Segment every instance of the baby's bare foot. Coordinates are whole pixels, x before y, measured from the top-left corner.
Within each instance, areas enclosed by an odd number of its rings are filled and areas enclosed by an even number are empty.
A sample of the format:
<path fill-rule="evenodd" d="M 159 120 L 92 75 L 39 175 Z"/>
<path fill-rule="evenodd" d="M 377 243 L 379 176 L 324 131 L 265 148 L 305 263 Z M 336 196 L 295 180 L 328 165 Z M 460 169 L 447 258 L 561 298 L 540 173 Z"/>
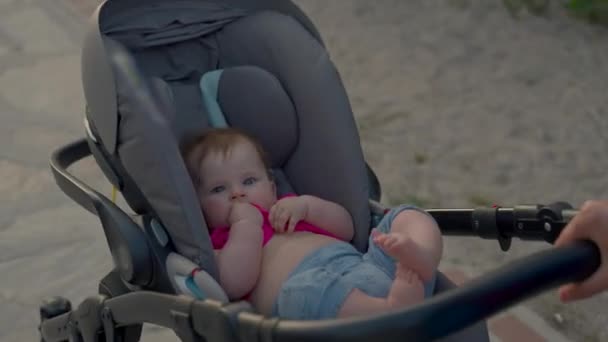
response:
<path fill-rule="evenodd" d="M 423 279 L 430 279 L 434 271 L 431 265 L 430 260 L 426 253 L 405 233 L 388 233 L 388 234 L 376 231 L 372 232 L 373 241 L 389 255 L 398 261 L 402 266 L 414 271 Z"/>
<path fill-rule="evenodd" d="M 397 265 L 395 277 L 387 298 L 387 302 L 391 308 L 396 309 L 402 308 L 416 304 L 424 300 L 424 288 L 422 282 L 416 273 L 399 265 Z"/>

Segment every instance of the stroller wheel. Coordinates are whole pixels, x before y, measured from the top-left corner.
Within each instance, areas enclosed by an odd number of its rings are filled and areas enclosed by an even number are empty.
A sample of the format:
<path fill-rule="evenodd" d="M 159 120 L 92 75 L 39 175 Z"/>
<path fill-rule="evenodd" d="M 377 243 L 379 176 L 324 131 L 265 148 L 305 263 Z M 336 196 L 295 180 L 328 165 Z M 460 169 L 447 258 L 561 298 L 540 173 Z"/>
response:
<path fill-rule="evenodd" d="M 41 321 L 58 316 L 71 310 L 71 303 L 68 299 L 61 297 L 58 296 L 45 299 L 40 307 L 40 315 Z"/>
<path fill-rule="evenodd" d="M 38 328 L 41 334 L 40 342 L 46 342 L 46 340 L 42 337 L 42 333 L 41 328 L 42 328 L 42 324 L 45 320 L 50 319 L 71 311 L 71 302 L 67 299 L 62 297 L 56 296 L 44 300 L 40 306 L 40 324 Z"/>

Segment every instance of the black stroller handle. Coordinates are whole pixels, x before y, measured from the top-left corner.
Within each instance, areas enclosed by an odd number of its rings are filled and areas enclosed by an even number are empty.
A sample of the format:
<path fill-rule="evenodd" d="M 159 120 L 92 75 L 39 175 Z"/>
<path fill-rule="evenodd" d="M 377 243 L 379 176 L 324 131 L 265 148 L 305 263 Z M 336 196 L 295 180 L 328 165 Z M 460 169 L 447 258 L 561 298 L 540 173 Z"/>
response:
<path fill-rule="evenodd" d="M 91 151 L 86 139 L 83 138 L 75 141 L 53 152 L 50 159 L 50 165 L 56 182 L 60 189 L 68 196 L 85 209 L 94 215 L 98 215 L 97 207 L 100 200 L 101 195 L 68 171 L 69 167 L 79 161 L 87 157 L 91 156 Z"/>
<path fill-rule="evenodd" d="M 406 340 L 425 341 L 444 337 L 473 324 L 528 298 L 547 290 L 566 283 L 582 281 L 594 273 L 601 263 L 599 248 L 591 241 L 580 241 L 569 245 L 542 251 L 509 264 L 501 268 L 478 278 L 458 288 L 436 296 L 421 304 L 401 311 L 368 317 L 322 321 L 286 321 L 276 320 L 276 324 L 266 324 L 272 341 L 282 342 L 293 341 L 303 342 L 322 341 L 369 341 L 373 339 L 380 339 L 384 341 L 402 341 Z"/>

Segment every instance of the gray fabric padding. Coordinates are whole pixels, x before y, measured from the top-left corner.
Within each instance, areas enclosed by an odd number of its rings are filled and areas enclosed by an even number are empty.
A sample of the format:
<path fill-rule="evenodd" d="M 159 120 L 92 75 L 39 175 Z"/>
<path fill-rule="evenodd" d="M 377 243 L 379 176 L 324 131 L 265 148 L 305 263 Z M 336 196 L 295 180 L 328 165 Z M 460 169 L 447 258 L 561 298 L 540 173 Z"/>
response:
<path fill-rule="evenodd" d="M 242 65 L 254 65 L 268 71 L 277 78 L 290 97 L 297 112 L 297 121 L 299 138 L 295 150 L 282 168 L 297 194 L 311 194 L 340 204 L 346 208 L 352 216 L 355 226 L 354 245 L 361 251 L 366 250 L 370 227 L 370 215 L 368 203 L 368 181 L 358 133 L 348 98 L 339 76 L 323 47 L 298 22 L 287 16 L 271 12 L 260 12 L 232 23 L 216 34 L 220 52 L 220 68 Z"/>
<path fill-rule="evenodd" d="M 122 186 L 119 190 L 129 205 L 136 213 L 141 214 L 146 213 L 149 209 L 151 205 L 147 198 L 143 195 L 140 188 L 135 182 L 131 174 L 124 169 L 124 164 L 120 159 L 113 157 L 108 157 L 112 159 L 114 167 L 118 169 L 122 182 Z M 175 114 L 175 110 L 173 105 L 173 96 L 171 90 L 163 80 L 157 78 L 147 79 L 152 99 L 157 102 L 159 108 L 164 108 L 161 112 L 168 123 L 174 122 Z"/>
<path fill-rule="evenodd" d="M 86 104 L 87 118 L 92 126 L 96 127 L 96 135 L 107 151 L 111 154 L 115 152 L 117 141 L 118 120 L 116 91 L 112 68 L 108 60 L 105 49 L 105 45 L 98 31 L 96 20 L 92 20 L 89 24 L 88 30 L 85 36 L 81 57 L 81 73 L 82 83 Z M 103 7 L 98 7 L 93 14 L 93 18 L 97 17 Z"/>
<path fill-rule="evenodd" d="M 222 76 L 219 81 L 218 96 L 218 102 L 225 117 L 230 126 L 242 128 L 258 140 L 269 155 L 270 163 L 273 168 L 280 168 L 287 161 L 294 150 L 298 140 L 297 116 L 292 103 L 289 97 L 277 79 L 269 73 L 257 67 L 251 66 L 242 66 L 224 69 Z"/>
<path fill-rule="evenodd" d="M 153 98 L 155 91 L 142 80 L 137 78 L 137 68 L 126 75 L 117 71 L 114 63 L 120 120 L 118 154 L 124 168 L 147 199 L 162 225 L 166 227 L 177 252 L 200 265 L 213 276 L 217 277 L 217 268 L 215 264 L 215 258 L 208 235 L 203 233 L 207 228 L 200 209 L 198 199 L 180 153 L 177 140 L 165 116 L 163 116 L 172 110 L 163 106 L 169 98 L 162 101 Z M 120 45 L 108 40 L 107 47 L 110 53 L 120 50 Z M 132 61 L 127 55 L 122 57 Z M 162 88 L 153 87 L 158 90 Z"/>
<path fill-rule="evenodd" d="M 154 78 L 147 79 L 150 90 L 152 94 L 152 98 L 157 102 L 162 111 L 161 113 L 165 119 L 166 123 L 175 123 L 177 115 L 174 104 L 175 102 L 175 98 L 173 93 L 171 89 L 167 83 L 161 79 L 156 77 L 152 77 Z"/>
<path fill-rule="evenodd" d="M 291 185 L 287 177 L 282 169 L 275 168 L 271 171 L 273 171 L 273 177 L 276 187 L 277 195 L 280 197 L 284 195 L 289 194 L 295 193 L 295 191 Z"/>
<path fill-rule="evenodd" d="M 324 46 L 324 43 L 322 38 L 318 31 L 310 19 L 293 1 L 289 0 L 219 0 L 223 3 L 240 8 L 255 11 L 268 10 L 272 10 L 282 14 L 291 16 L 299 22 L 320 44 Z"/>
<path fill-rule="evenodd" d="M 248 66 L 229 68 L 228 70 L 220 69 L 208 72 L 202 76 L 200 84 L 204 105 L 207 110 L 208 121 L 211 127 L 226 127 L 231 126 L 240 128 L 258 140 L 269 155 L 271 171 L 279 196 L 295 192 L 280 167 L 289 154 L 284 146 L 289 146 L 289 143 L 276 145 L 272 143 L 282 140 L 270 135 L 295 122 L 295 114 L 293 106 L 279 83 L 273 76 L 259 68 Z M 289 141 L 296 140 L 297 134 L 294 127 L 290 135 L 282 135 Z M 222 86 L 221 101 L 219 97 L 220 79 Z M 274 114 L 274 118 L 267 117 L 269 113 Z M 232 126 L 228 123 L 227 118 L 231 118 Z M 224 106 L 226 110 L 227 115 L 224 114 Z"/>
<path fill-rule="evenodd" d="M 189 83 L 171 82 L 169 86 L 174 96 L 173 106 L 176 110 L 176 118 L 171 123 L 175 136 L 180 142 L 185 141 L 201 133 L 203 129 L 209 126 L 205 108 L 202 103 L 199 87 Z"/>
<path fill-rule="evenodd" d="M 103 8 L 102 32 L 111 35 L 115 38 L 131 48 L 137 49 L 141 48 L 168 45 L 180 41 L 193 39 L 207 35 L 221 28 L 228 23 L 246 15 L 248 11 L 232 6 L 228 6 L 221 1 L 181 0 L 120 0 L 107 2 Z"/>
<path fill-rule="evenodd" d="M 202 105 L 198 85 L 201 74 L 218 66 L 217 53 L 213 33 L 228 23 L 246 14 L 243 10 L 231 8 L 218 1 L 190 0 L 118 0 L 105 3 L 99 17 L 99 32 L 127 46 L 137 62 L 140 69 L 149 78 L 158 78 L 166 82 L 173 96 L 173 107 L 177 115 L 169 121 L 175 135 L 181 139 L 186 139 L 198 134 L 207 124 L 205 109 Z M 95 68 L 94 64 L 83 60 L 83 64 Z M 100 122 L 109 119 L 100 117 Z M 112 113 L 102 113 L 108 117 Z"/>
<path fill-rule="evenodd" d="M 313 23 L 297 5 L 292 0 L 107 0 L 104 6 L 104 23 L 103 30 L 115 33 L 129 42 L 129 46 L 135 47 L 152 46 L 160 44 L 170 44 L 200 36 L 203 32 L 207 32 L 215 26 L 221 28 L 226 22 L 255 11 L 272 10 L 291 16 L 297 20 L 323 45 L 322 38 Z M 174 25 L 178 20 L 186 25 Z"/>

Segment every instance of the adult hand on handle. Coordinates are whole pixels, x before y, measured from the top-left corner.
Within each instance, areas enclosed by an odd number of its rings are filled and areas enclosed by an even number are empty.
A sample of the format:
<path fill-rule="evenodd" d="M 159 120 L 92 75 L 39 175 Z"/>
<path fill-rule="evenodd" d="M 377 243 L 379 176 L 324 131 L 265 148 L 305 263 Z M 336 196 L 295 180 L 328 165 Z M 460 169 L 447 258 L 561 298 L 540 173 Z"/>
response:
<path fill-rule="evenodd" d="M 579 283 L 574 283 L 563 285 L 559 290 L 560 299 L 565 302 L 587 298 L 608 289 L 608 200 L 591 200 L 585 202 L 579 211 L 563 230 L 555 243 L 555 247 L 566 245 L 577 240 L 585 239 L 593 241 L 600 248 L 601 258 L 601 264 L 597 271 L 589 278 Z"/>

